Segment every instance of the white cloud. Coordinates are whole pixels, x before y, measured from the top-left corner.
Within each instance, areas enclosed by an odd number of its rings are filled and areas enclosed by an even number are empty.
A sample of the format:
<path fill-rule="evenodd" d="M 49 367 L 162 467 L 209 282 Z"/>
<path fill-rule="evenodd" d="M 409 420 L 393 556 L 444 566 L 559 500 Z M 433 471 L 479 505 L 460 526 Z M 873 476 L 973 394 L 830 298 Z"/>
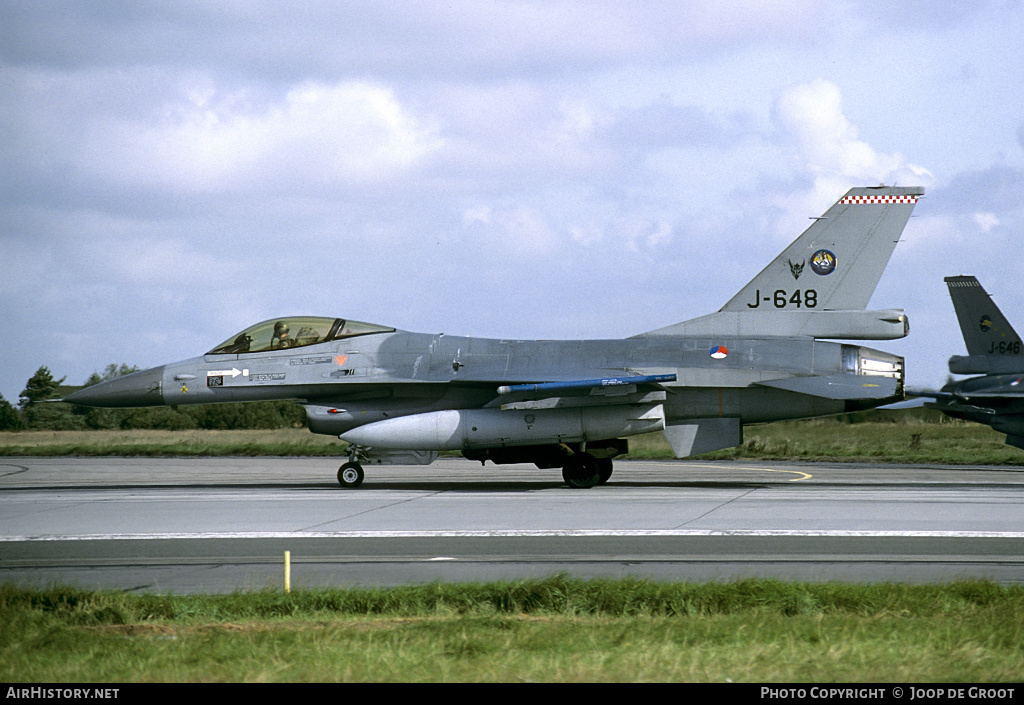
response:
<path fill-rule="evenodd" d="M 487 227 L 485 236 L 490 243 L 473 248 L 479 254 L 499 253 L 504 257 L 520 258 L 550 254 L 558 245 L 559 239 L 548 222 L 543 212 L 525 204 L 512 207 L 495 209 L 490 212 L 490 221 L 486 223 Z"/>
<path fill-rule="evenodd" d="M 280 101 L 259 107 L 245 100 L 245 94 L 218 96 L 208 88 L 190 91 L 186 102 L 170 106 L 168 119 L 156 126 L 123 122 L 91 136 L 86 145 L 86 160 L 111 180 L 130 180 L 182 192 L 261 191 L 281 189 L 335 188 L 384 182 L 415 166 L 443 144 L 438 135 L 402 105 L 392 90 L 379 84 L 357 81 L 345 81 L 331 85 L 309 81 L 292 89 Z"/>
<path fill-rule="evenodd" d="M 917 258 L 932 257 L 949 260 L 948 253 L 964 246 L 968 239 L 961 222 L 957 218 L 929 213 L 923 208 L 919 208 L 914 211 L 922 214 L 914 216 L 913 227 L 905 231 L 896 250 L 896 255 L 905 254 L 912 255 Z"/>
<path fill-rule="evenodd" d="M 630 252 L 640 252 L 646 250 L 656 250 L 672 242 L 673 228 L 670 223 L 663 221 L 650 221 L 642 219 L 637 219 L 621 224 L 623 243 Z"/>
<path fill-rule="evenodd" d="M 489 206 L 481 205 L 468 208 L 463 211 L 463 226 L 468 228 L 475 224 L 490 225 L 492 222 L 492 211 Z"/>
<path fill-rule="evenodd" d="M 585 245 L 592 245 L 599 242 L 603 239 L 603 232 L 599 225 L 595 224 L 589 224 L 585 225 L 574 225 L 569 227 L 569 233 L 573 242 Z"/>
<path fill-rule="evenodd" d="M 780 220 L 780 234 L 791 236 L 807 225 L 807 218 L 820 213 L 851 187 L 880 184 L 914 186 L 930 186 L 934 179 L 928 170 L 910 163 L 899 153 L 885 154 L 859 138 L 858 128 L 848 120 L 843 111 L 840 88 L 833 83 L 820 78 L 813 81 L 789 86 L 778 94 L 773 107 L 774 120 L 783 137 L 795 147 L 798 172 L 809 173 L 813 180 L 813 186 L 807 191 L 791 191 L 779 199 L 779 204 L 788 215 Z"/>
<path fill-rule="evenodd" d="M 462 235 L 459 251 L 467 254 L 471 259 L 481 257 L 489 259 L 497 257 L 515 259 L 551 253 L 560 240 L 542 211 L 525 204 L 504 204 L 495 206 L 480 204 L 463 210 L 462 215 Z"/>
<path fill-rule="evenodd" d="M 843 112 L 840 88 L 833 83 L 822 79 L 787 87 L 779 94 L 774 107 L 775 117 L 781 129 L 797 146 L 808 169 L 820 179 L 846 179 L 861 183 L 875 182 L 892 184 L 917 179 L 931 178 L 927 170 L 909 163 L 898 153 L 884 155 L 859 138 L 857 127 L 850 123 Z"/>
<path fill-rule="evenodd" d="M 983 233 L 987 233 L 1001 224 L 999 218 L 994 214 L 990 212 L 984 212 L 980 213 L 975 213 L 973 219 L 976 224 Z"/>

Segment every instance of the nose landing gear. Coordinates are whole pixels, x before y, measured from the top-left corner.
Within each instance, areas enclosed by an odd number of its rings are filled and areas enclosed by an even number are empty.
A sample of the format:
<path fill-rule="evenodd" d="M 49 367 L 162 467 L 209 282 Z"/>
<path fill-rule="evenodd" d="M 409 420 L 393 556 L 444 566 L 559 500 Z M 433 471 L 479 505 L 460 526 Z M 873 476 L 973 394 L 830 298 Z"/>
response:
<path fill-rule="evenodd" d="M 359 487 L 362 483 L 364 479 L 364 472 L 362 466 L 357 462 L 347 462 L 339 468 L 337 478 L 342 487 L 353 489 Z"/>

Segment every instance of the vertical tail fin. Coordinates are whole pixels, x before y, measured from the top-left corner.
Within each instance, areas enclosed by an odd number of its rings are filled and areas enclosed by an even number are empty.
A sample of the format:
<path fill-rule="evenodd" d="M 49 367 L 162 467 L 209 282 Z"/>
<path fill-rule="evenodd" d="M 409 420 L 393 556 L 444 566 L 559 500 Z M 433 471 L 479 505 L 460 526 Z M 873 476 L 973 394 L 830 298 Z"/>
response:
<path fill-rule="evenodd" d="M 871 297 L 918 199 L 925 192 L 922 187 L 853 188 L 822 215 L 798 238 L 734 296 L 721 310 L 743 312 L 775 309 L 789 311 L 864 310 Z"/>
<path fill-rule="evenodd" d="M 917 201 L 924 193 L 923 187 L 853 188 L 828 210 L 717 312 L 645 333 L 640 336 L 673 335 L 716 335 L 808 336 L 818 338 L 873 339 L 893 339 L 905 336 L 910 328 L 903 310 L 864 311 Z"/>
<path fill-rule="evenodd" d="M 943 278 L 948 288 L 969 355 L 990 355 L 1002 343 L 1005 350 L 1006 343 L 1020 345 L 1020 338 L 986 291 L 974 276 L 955 276 Z M 1024 351 L 1020 351 L 1014 354 L 1020 354 Z"/>
<path fill-rule="evenodd" d="M 950 359 L 950 371 L 958 374 L 991 373 L 1024 371 L 1024 347 L 1019 336 L 993 301 L 974 276 L 954 276 L 945 278 L 967 349 L 968 357 L 955 356 Z"/>

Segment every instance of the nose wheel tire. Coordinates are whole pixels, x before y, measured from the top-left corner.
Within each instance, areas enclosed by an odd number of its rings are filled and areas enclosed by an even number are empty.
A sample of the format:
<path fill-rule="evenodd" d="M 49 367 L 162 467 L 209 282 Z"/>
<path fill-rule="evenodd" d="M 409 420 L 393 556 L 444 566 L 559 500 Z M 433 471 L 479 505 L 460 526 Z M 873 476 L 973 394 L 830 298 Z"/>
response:
<path fill-rule="evenodd" d="M 364 472 L 362 467 L 359 463 L 353 462 L 344 463 L 339 469 L 338 474 L 338 480 L 341 486 L 345 488 L 357 488 L 362 484 L 364 477 Z"/>
<path fill-rule="evenodd" d="M 589 453 L 575 453 L 566 459 L 562 472 L 564 481 L 572 488 L 579 489 L 591 488 L 598 484 L 601 478 L 597 459 Z"/>

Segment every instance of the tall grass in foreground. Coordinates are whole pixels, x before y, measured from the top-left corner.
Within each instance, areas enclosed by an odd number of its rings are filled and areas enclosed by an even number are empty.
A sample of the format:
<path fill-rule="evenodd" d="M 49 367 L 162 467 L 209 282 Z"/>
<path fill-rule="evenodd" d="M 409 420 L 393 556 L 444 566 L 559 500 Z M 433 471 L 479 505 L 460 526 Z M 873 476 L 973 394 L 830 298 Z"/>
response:
<path fill-rule="evenodd" d="M 384 589 L 340 589 L 205 596 L 139 595 L 60 588 L 33 590 L 0 585 L 0 677 L 8 682 L 263 681 L 686 681 L 869 682 L 1019 681 L 1024 669 L 1024 586 L 1002 587 L 986 582 L 964 582 L 945 586 L 801 584 L 751 580 L 719 584 L 657 583 L 639 580 L 578 580 L 557 576 L 543 580 L 465 585 L 434 584 Z"/>

